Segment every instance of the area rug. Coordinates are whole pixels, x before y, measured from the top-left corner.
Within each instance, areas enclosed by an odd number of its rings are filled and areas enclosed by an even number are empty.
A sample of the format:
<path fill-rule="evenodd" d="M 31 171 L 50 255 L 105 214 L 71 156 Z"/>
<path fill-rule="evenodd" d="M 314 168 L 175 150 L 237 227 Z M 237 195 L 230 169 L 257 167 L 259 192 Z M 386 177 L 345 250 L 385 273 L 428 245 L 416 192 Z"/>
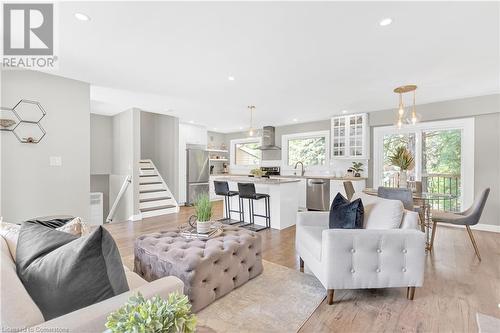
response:
<path fill-rule="evenodd" d="M 264 261 L 264 272 L 255 278 L 216 301 L 204 309 L 197 313 L 198 324 L 209 327 L 219 333 L 240 332 L 297 332 L 303 324 L 312 314 L 326 296 L 326 291 L 319 281 L 313 276 L 279 265 Z"/>
<path fill-rule="evenodd" d="M 478 332 L 481 333 L 496 333 L 500 332 L 500 318 L 497 318 L 479 313 L 477 313 L 476 316 L 478 327 Z"/>

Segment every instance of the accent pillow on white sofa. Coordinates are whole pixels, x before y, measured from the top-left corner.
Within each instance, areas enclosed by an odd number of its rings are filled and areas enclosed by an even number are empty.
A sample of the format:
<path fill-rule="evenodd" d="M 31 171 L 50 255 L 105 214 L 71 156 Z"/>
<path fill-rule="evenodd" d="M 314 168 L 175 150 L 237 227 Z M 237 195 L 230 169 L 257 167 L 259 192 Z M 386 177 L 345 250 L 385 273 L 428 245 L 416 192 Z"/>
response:
<path fill-rule="evenodd" d="M 356 192 L 351 200 L 354 200 L 360 198 L 364 207 L 364 229 L 396 229 L 400 227 L 404 213 L 404 208 L 402 202 L 398 200 L 391 200 Z"/>
<path fill-rule="evenodd" d="M 16 253 L 17 243 L 21 226 L 20 224 L 16 224 L 4 222 L 0 222 L 0 234 L 5 240 L 8 246 L 11 255 L 15 263 L 16 260 Z M 55 229 L 56 230 L 65 232 L 76 236 L 80 236 L 87 233 L 86 230 L 87 228 L 80 218 L 78 216 L 72 220 L 64 225 L 60 227 Z"/>

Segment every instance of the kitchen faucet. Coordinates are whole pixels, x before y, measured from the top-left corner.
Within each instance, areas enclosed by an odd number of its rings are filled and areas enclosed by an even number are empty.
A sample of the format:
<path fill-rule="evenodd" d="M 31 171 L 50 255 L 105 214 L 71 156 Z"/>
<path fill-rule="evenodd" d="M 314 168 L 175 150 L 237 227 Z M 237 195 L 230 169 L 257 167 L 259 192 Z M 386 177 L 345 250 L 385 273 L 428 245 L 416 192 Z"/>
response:
<path fill-rule="evenodd" d="M 297 169 L 297 166 L 300 162 L 301 166 L 301 176 L 304 176 L 305 172 L 304 167 L 304 165 L 302 161 L 298 161 L 298 163 L 297 161 L 294 167 L 295 170 Z M 296 175 L 296 170 L 294 173 L 294 175 Z"/>

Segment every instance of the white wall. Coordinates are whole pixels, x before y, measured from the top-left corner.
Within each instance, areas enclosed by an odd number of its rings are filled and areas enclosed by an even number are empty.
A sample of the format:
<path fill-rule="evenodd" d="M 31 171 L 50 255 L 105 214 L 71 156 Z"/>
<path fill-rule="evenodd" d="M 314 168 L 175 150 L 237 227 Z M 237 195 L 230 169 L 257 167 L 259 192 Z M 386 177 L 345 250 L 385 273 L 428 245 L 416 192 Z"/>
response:
<path fill-rule="evenodd" d="M 47 114 L 41 122 L 47 133 L 39 144 L 20 144 L 12 133 L 2 131 L 1 150 L 1 206 L 0 213 L 6 221 L 19 222 L 33 217 L 60 214 L 77 215 L 87 220 L 89 215 L 90 135 L 90 84 L 34 71 L 10 70 L 2 71 L 1 86 L 2 107 L 12 107 L 21 99 L 35 100 L 41 103 Z M 61 156 L 63 166 L 55 167 L 49 166 L 50 156 Z"/>

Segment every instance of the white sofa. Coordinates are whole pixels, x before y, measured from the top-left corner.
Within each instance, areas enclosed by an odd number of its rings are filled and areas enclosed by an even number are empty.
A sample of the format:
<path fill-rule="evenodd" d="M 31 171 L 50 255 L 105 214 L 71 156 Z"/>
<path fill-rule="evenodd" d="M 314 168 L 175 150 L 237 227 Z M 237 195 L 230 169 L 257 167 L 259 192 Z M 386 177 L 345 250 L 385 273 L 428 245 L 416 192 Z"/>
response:
<path fill-rule="evenodd" d="M 0 331 L 5 332 L 14 332 L 23 329 L 28 332 L 91 332 L 103 332 L 105 328 L 105 323 L 108 315 L 126 303 L 129 297 L 139 292 L 146 298 L 157 295 L 164 297 L 173 292 L 183 293 L 183 282 L 174 276 L 166 277 L 149 283 L 125 267 L 125 271 L 130 291 L 48 321 L 45 321 L 39 309 L 29 295 L 17 275 L 15 263 L 4 238 L 0 236 Z"/>
<path fill-rule="evenodd" d="M 418 213 L 405 211 L 400 201 L 389 200 L 363 194 L 355 194 L 352 200 L 361 198 L 365 208 L 364 229 L 329 229 L 329 212 L 298 212 L 296 231 L 296 250 L 300 258 L 301 270 L 306 265 L 321 282 L 327 290 L 329 304 L 333 303 L 334 289 L 347 289 L 407 287 L 407 298 L 413 299 L 415 288 L 422 286 L 424 277 L 425 245 L 425 237 L 418 227 Z"/>

